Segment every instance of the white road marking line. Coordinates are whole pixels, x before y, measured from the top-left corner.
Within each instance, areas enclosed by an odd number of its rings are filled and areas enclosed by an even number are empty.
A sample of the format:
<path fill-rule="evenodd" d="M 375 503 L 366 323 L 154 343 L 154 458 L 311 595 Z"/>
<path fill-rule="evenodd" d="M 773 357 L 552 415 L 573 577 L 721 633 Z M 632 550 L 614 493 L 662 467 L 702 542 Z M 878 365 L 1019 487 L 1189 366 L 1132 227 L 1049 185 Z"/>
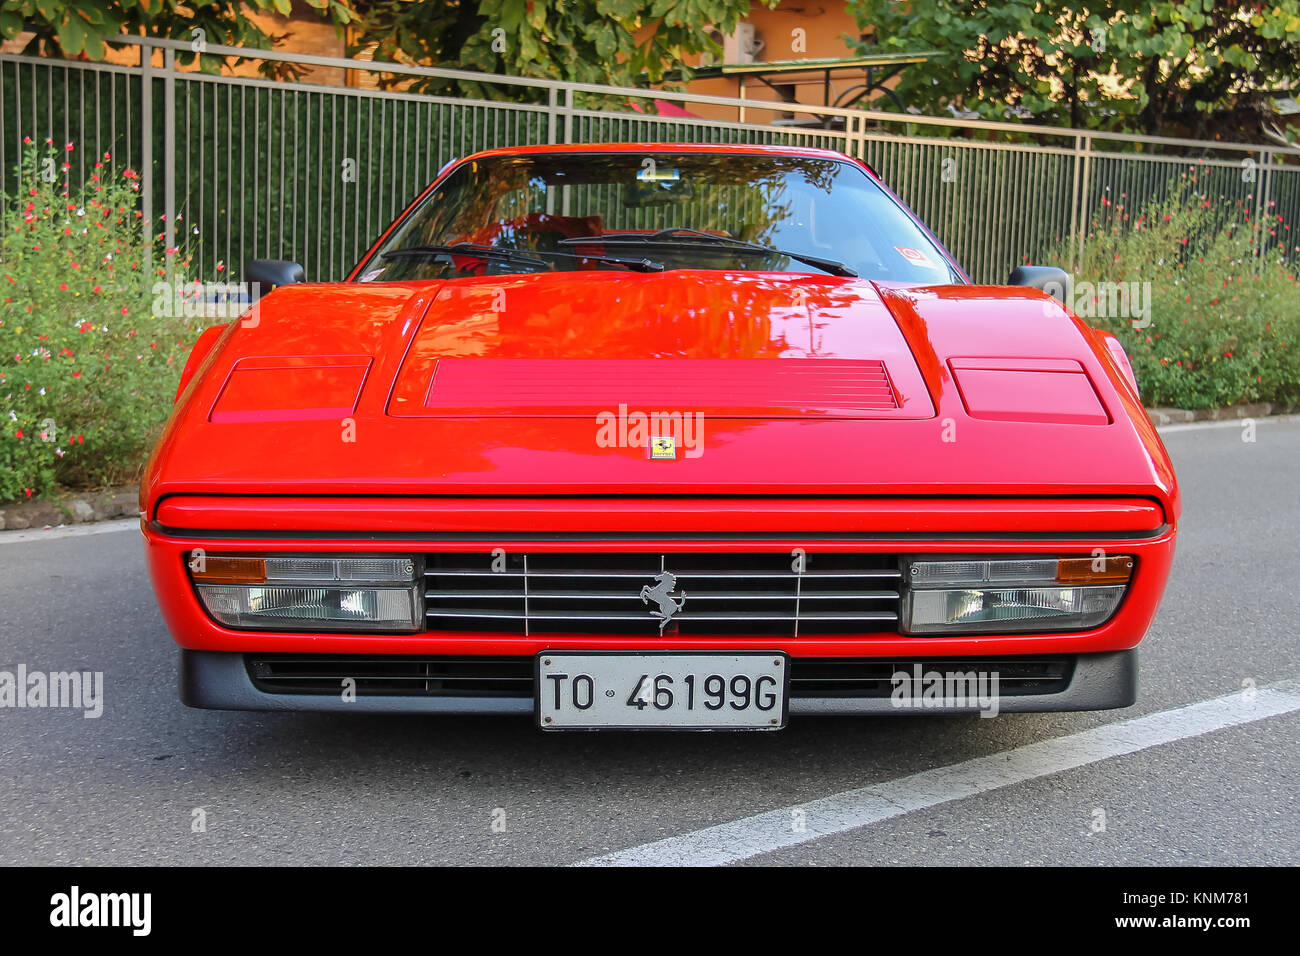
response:
<path fill-rule="evenodd" d="M 19 529 L 0 531 L 0 545 L 21 543 L 100 534 L 140 528 L 140 518 L 130 518 L 84 524 L 32 529 Z"/>
<path fill-rule="evenodd" d="M 1300 710 L 1300 680 L 1288 680 L 1257 689 L 1251 701 L 1242 692 L 1099 727 L 851 791 L 725 823 L 583 861 L 576 865 L 667 866 L 702 866 L 726 864 L 858 828 L 916 811 L 1153 747 Z M 803 832 L 794 831 L 795 811 L 802 811 Z"/>

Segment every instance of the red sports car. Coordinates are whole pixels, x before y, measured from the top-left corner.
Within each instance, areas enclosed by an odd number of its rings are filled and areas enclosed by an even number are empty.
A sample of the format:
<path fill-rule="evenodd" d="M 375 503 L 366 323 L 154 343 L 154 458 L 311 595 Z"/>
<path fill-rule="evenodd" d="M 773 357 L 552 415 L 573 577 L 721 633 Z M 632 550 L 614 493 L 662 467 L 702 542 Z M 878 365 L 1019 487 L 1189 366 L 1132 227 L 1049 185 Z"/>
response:
<path fill-rule="evenodd" d="M 149 462 L 140 500 L 153 587 L 180 652 L 181 699 L 204 708 L 531 714 L 542 729 L 780 729 L 791 715 L 1049 711 L 1126 707 L 1137 697 L 1137 647 L 1153 619 L 1170 569 L 1180 506 L 1174 473 L 1117 340 L 1086 325 L 1041 289 L 1062 272 L 1022 266 L 1007 287 L 976 286 L 916 216 L 864 164 L 829 150 L 710 145 L 564 145 L 492 150 L 452 163 L 382 236 L 343 283 L 306 283 L 297 264 L 255 260 L 246 276 L 274 289 L 241 318 L 202 334 L 185 369 L 174 412 Z"/>

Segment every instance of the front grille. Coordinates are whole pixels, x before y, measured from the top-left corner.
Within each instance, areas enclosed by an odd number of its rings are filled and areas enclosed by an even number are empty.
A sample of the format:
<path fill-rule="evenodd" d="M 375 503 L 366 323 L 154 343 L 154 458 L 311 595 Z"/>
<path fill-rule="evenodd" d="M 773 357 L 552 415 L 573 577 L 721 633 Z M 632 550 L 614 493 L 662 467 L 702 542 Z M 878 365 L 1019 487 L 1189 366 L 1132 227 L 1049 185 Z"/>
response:
<path fill-rule="evenodd" d="M 253 684 L 263 692 L 277 694 L 339 695 L 345 679 L 353 679 L 358 697 L 375 696 L 533 698 L 534 662 L 532 657 L 455 657 L 338 655 L 248 654 L 244 659 Z M 1063 692 L 1069 686 L 1076 660 L 1069 656 L 1045 657 L 942 659 L 915 658 L 882 660 L 791 658 L 789 695 L 791 699 L 838 698 L 888 698 L 892 694 L 894 674 L 901 671 L 911 676 L 917 664 L 924 673 L 998 673 L 1000 696 L 1030 696 Z"/>
<path fill-rule="evenodd" d="M 896 555 L 811 553 L 798 560 L 789 553 L 498 553 L 497 558 L 490 554 L 440 553 L 425 556 L 426 626 L 429 631 L 489 631 L 520 635 L 555 634 L 625 634 L 631 636 L 749 635 L 795 637 L 812 634 L 855 634 L 897 631 L 901 576 Z M 663 628 L 656 613 L 669 606 L 673 607 Z"/>

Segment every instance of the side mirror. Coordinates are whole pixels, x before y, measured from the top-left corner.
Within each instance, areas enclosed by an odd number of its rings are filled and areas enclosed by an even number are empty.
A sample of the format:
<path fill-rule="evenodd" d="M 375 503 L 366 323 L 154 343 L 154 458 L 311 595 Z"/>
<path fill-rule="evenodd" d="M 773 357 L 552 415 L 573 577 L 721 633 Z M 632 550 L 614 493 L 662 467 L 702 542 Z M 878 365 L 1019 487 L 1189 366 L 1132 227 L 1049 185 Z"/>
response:
<path fill-rule="evenodd" d="M 1070 276 L 1059 267 L 1023 265 L 1013 268 L 1008 281 L 1008 285 L 1034 287 L 1064 302 L 1070 288 Z"/>
<path fill-rule="evenodd" d="M 253 259 L 246 264 L 244 275 L 245 281 L 250 284 L 252 290 L 250 298 L 255 300 L 278 286 L 305 282 L 305 272 L 303 266 L 295 262 L 284 260 L 262 259 Z"/>

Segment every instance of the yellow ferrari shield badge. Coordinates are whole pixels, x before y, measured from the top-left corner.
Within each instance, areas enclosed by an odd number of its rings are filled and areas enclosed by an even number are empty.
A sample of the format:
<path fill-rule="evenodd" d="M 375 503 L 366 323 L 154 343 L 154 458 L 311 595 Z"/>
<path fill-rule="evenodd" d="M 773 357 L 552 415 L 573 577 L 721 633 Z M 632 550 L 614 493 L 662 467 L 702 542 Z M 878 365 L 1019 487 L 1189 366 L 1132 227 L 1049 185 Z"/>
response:
<path fill-rule="evenodd" d="M 673 435 L 666 437 L 651 437 L 650 454 L 651 459 L 676 460 L 676 439 Z"/>

